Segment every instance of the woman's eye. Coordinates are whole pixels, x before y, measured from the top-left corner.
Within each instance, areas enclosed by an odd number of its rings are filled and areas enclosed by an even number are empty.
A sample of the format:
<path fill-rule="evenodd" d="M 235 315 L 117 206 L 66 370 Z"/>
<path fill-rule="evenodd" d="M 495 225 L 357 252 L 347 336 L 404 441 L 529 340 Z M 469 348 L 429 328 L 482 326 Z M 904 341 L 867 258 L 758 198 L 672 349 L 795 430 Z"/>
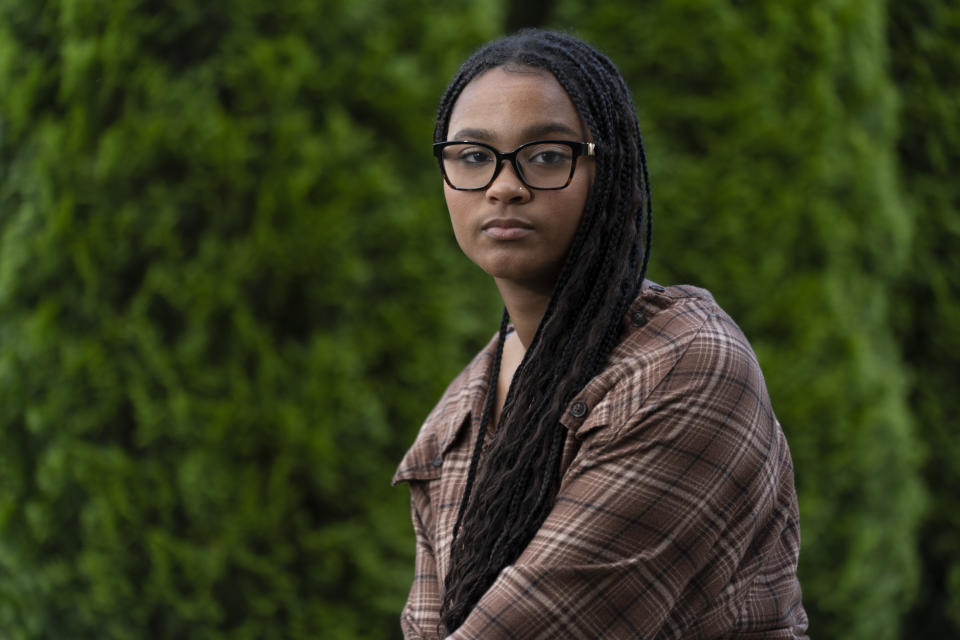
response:
<path fill-rule="evenodd" d="M 569 164 L 570 160 L 570 154 L 568 150 L 564 149 L 540 149 L 530 156 L 528 162 L 540 165 L 558 165 Z"/>
<path fill-rule="evenodd" d="M 555 152 L 543 152 L 536 155 L 533 159 L 534 162 L 545 164 L 553 164 L 564 161 L 562 154 Z"/>
<path fill-rule="evenodd" d="M 465 164 L 482 164 L 490 162 L 492 159 L 492 155 L 488 150 L 482 149 L 468 149 L 459 152 L 457 160 Z"/>

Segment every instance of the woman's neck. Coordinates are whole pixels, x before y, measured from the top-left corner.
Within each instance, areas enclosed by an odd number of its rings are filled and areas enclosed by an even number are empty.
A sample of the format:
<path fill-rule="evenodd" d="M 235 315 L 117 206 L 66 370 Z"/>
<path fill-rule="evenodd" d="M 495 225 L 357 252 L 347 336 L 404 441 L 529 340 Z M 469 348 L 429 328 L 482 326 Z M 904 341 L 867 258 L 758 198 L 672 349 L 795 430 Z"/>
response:
<path fill-rule="evenodd" d="M 517 335 L 525 350 L 529 347 L 547 307 L 552 292 L 525 286 L 512 281 L 494 278 Z"/>

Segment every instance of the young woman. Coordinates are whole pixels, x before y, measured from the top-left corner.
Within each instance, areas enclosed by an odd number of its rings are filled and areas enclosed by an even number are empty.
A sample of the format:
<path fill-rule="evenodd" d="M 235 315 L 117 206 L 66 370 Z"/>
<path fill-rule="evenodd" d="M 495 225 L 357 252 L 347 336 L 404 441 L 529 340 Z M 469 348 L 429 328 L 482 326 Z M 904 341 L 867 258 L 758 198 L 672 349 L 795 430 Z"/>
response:
<path fill-rule="evenodd" d="M 499 333 L 449 386 L 399 467 L 394 482 L 409 482 L 417 547 L 416 574 L 401 622 L 406 638 L 804 638 L 806 623 L 796 571 L 799 543 L 798 513 L 790 455 L 753 352 L 739 329 L 706 291 L 689 286 L 665 287 L 643 280 L 651 244 L 651 205 L 644 151 L 631 99 L 619 72 L 604 55 L 569 35 L 531 30 L 485 45 L 463 64 L 442 98 L 433 139 L 453 229 L 462 251 L 494 279 L 506 307 Z"/>

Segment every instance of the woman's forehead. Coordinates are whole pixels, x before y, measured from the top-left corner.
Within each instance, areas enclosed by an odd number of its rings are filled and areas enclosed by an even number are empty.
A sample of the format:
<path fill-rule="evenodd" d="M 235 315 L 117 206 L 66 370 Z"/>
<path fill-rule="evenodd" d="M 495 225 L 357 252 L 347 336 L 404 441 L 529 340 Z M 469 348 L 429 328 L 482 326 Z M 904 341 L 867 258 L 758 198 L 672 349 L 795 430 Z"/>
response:
<path fill-rule="evenodd" d="M 568 94 L 552 74 L 543 70 L 526 67 L 495 67 L 474 78 L 463 90 L 453 106 L 448 131 L 451 138 L 469 137 L 474 138 L 488 138 L 503 134 L 538 137 L 556 134 L 566 137 L 583 135 L 584 129 L 579 116 Z M 463 132 L 473 134 L 464 137 Z"/>

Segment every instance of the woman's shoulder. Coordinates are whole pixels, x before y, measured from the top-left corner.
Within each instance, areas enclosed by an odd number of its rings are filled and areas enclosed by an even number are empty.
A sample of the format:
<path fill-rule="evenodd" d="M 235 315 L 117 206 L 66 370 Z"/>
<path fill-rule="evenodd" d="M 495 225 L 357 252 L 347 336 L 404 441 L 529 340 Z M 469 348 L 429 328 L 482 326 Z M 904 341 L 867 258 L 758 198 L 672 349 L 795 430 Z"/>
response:
<path fill-rule="evenodd" d="M 756 358 L 749 343 L 737 324 L 717 303 L 712 294 L 705 289 L 689 285 L 662 286 L 647 282 L 627 313 L 622 337 L 603 371 L 592 379 L 577 396 L 564 422 L 575 433 L 582 435 L 599 426 L 624 423 L 649 406 L 667 387 L 675 389 L 682 384 L 687 401 L 696 402 L 698 395 L 712 394 L 713 384 L 720 380 L 747 386 L 766 402 L 766 391 Z"/>
<path fill-rule="evenodd" d="M 756 359 L 749 342 L 736 322 L 719 305 L 711 293 L 705 289 L 689 285 L 676 285 L 665 287 L 651 282 L 639 295 L 631 306 L 627 321 L 629 325 L 609 361 L 607 369 L 622 369 L 617 377 L 626 377 L 652 374 L 651 382 L 657 382 L 684 358 L 696 360 L 693 365 L 713 372 L 730 367 L 757 366 Z M 645 365 L 642 372 L 638 364 Z"/>
<path fill-rule="evenodd" d="M 628 360 L 640 353 L 664 347 L 671 357 L 691 347 L 711 347 L 721 351 L 730 349 L 747 354 L 753 359 L 753 351 L 741 329 L 729 314 L 721 308 L 709 290 L 690 285 L 674 285 L 665 287 L 651 282 L 635 300 L 630 309 L 629 327 L 611 359 L 612 363 L 622 360 Z"/>

